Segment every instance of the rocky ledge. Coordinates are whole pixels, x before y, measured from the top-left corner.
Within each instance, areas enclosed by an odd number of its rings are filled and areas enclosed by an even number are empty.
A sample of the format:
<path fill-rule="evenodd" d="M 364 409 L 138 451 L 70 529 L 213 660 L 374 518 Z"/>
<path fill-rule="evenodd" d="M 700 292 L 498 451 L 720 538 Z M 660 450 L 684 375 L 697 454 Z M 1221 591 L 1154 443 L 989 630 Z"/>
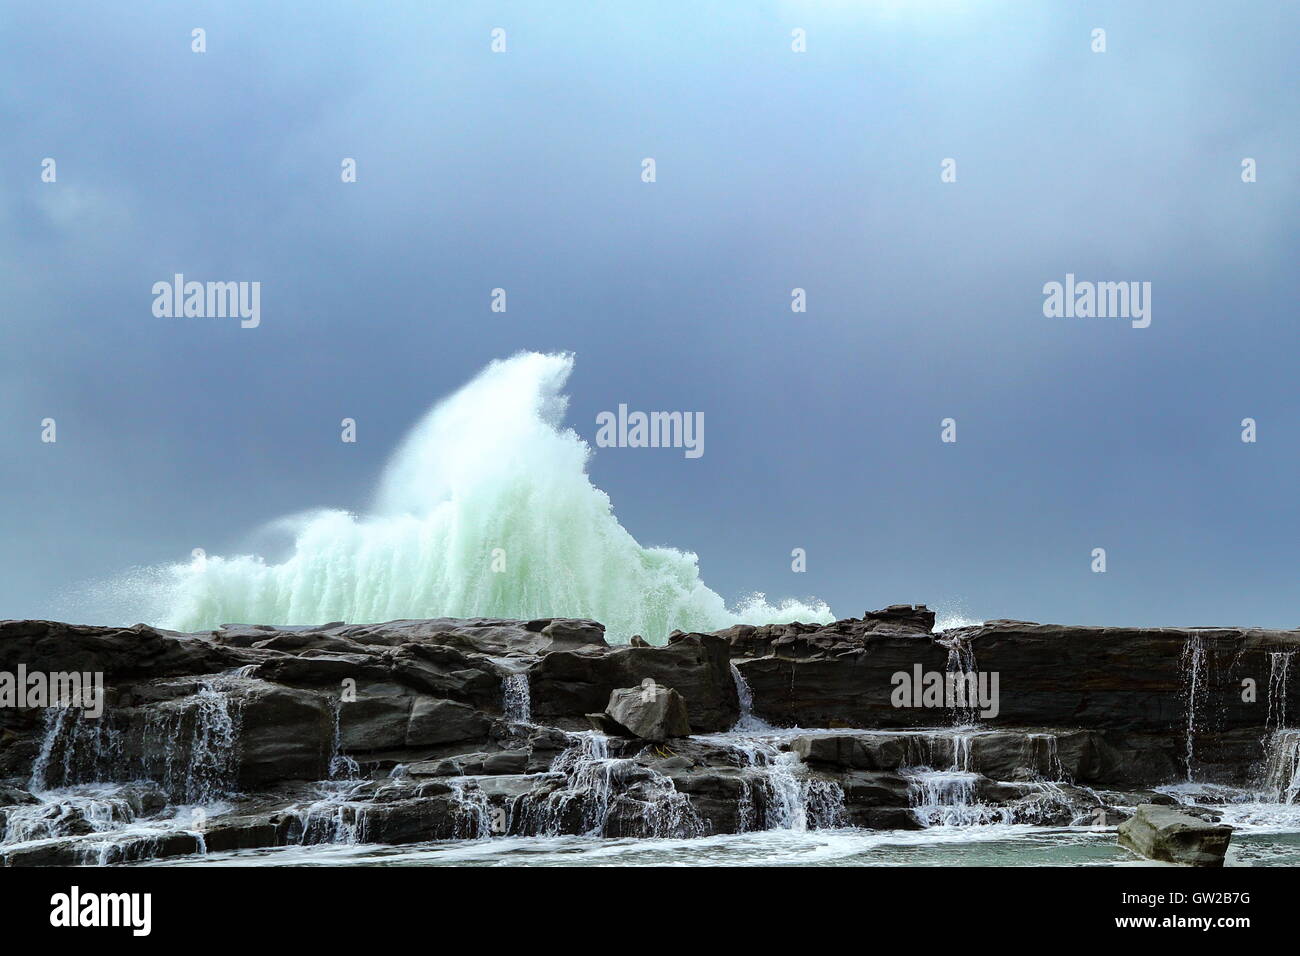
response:
<path fill-rule="evenodd" d="M 320 842 L 402 843 L 515 835 L 687 836 L 784 827 L 908 828 L 1005 822 L 1114 827 L 1141 806 L 1177 802 L 1154 787 L 1188 779 L 1256 789 L 1278 801 L 1294 798 L 1299 734 L 1286 731 L 1286 715 L 1300 713 L 1287 677 L 1300 632 L 1252 629 L 1067 627 L 1006 620 L 936 633 L 932 611 L 901 605 L 826 625 L 738 626 L 713 634 L 675 632 L 664 646 L 607 644 L 601 624 L 585 620 L 434 620 L 304 627 L 228 626 L 204 634 L 26 621 L 0 621 L 0 673 L 99 673 L 107 688 L 101 717 L 79 708 L 0 707 L 0 860 L 7 864 L 107 863 L 178 854 Z"/>

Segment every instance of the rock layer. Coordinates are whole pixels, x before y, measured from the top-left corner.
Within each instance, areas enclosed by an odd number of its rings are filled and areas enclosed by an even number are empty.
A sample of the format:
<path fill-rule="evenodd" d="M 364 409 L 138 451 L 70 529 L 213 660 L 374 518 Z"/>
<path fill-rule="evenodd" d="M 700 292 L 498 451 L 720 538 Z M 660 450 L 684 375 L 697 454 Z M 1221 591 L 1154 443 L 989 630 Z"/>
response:
<path fill-rule="evenodd" d="M 96 720 L 77 710 L 0 708 L 0 858 L 8 863 L 113 862 L 174 854 L 325 841 L 411 842 L 518 834 L 684 836 L 779 827 L 851 826 L 894 828 L 998 822 L 1115 824 L 1142 803 L 1173 803 L 1149 788 L 1187 778 L 1239 785 L 1285 771 L 1279 750 L 1266 761 L 1265 744 L 1300 703 L 1287 678 L 1300 633 L 1252 629 L 1092 628 L 1004 621 L 933 634 L 934 614 L 924 607 L 900 605 L 828 625 L 737 626 L 715 634 L 673 634 L 666 645 L 607 645 L 600 623 L 582 620 L 437 620 L 309 627 L 231 626 L 200 634 L 29 621 L 0 621 L 0 671 L 100 671 L 107 686 L 107 712 Z M 998 675 L 996 714 L 898 693 L 900 675 Z M 154 823 L 185 816 L 177 807 L 196 807 L 194 826 Z M 648 686 L 665 689 L 653 714 L 642 697 Z M 587 731 L 589 715 L 602 713 L 608 735 Z M 1290 800 L 1299 788 L 1282 780 L 1274 789 Z"/>

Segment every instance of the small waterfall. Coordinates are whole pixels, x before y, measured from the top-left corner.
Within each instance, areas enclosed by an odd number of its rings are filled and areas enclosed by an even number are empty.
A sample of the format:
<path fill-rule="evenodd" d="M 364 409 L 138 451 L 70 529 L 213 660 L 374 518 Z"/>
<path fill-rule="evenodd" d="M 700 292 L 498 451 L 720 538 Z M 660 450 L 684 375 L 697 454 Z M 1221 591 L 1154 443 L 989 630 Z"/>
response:
<path fill-rule="evenodd" d="M 360 778 L 360 766 L 356 760 L 343 752 L 342 745 L 341 718 L 343 703 L 342 699 L 335 698 L 332 703 L 334 722 L 332 749 L 332 754 L 329 766 L 329 776 L 331 780 L 351 781 Z"/>
<path fill-rule="evenodd" d="M 733 732 L 760 732 L 771 730 L 771 726 L 767 723 L 753 714 L 753 699 L 752 688 L 733 659 L 729 666 L 738 697 L 739 703 L 739 716 L 733 728 Z"/>
<path fill-rule="evenodd" d="M 47 708 L 44 713 L 44 732 L 40 750 L 34 763 L 28 787 L 32 792 L 42 792 L 50 789 L 50 770 L 56 748 L 68 737 L 69 731 L 81 718 L 81 712 L 74 713 L 75 708 Z M 68 752 L 65 744 L 64 753 Z"/>
<path fill-rule="evenodd" d="M 560 835 L 576 824 L 579 831 L 590 836 L 608 836 L 617 816 L 621 829 L 627 829 L 633 820 L 642 837 L 686 837 L 702 835 L 706 827 L 686 795 L 678 792 L 671 779 L 628 758 L 610 758 L 607 737 L 593 731 L 570 735 L 574 743 L 555 758 L 547 775 L 562 777 L 559 788 L 541 795 L 528 794 L 516 799 L 508 829 L 514 829 L 516 819 L 521 830 L 545 836 Z"/>
<path fill-rule="evenodd" d="M 506 720 L 515 723 L 531 724 L 531 690 L 527 671 L 505 675 L 502 680 L 503 698 L 503 712 Z"/>
<path fill-rule="evenodd" d="M 1268 692 L 1268 710 L 1266 726 L 1277 729 L 1287 728 L 1287 693 L 1290 667 L 1295 651 L 1270 652 L 1270 668 Z"/>
<path fill-rule="evenodd" d="M 968 733 L 957 733 L 952 737 L 953 755 L 953 764 L 952 771 L 971 772 L 972 735 Z"/>
<path fill-rule="evenodd" d="M 105 865 L 149 859 L 157 855 L 163 842 L 183 833 L 192 836 L 196 853 L 207 853 L 200 823 L 211 812 L 226 812 L 228 805 L 216 805 L 205 808 L 177 806 L 167 807 L 165 795 L 157 783 L 137 781 L 126 783 L 83 784 L 40 793 L 41 802 L 0 808 L 0 865 L 4 865 L 10 848 L 46 840 L 75 840 L 72 849 L 79 865 Z"/>
<path fill-rule="evenodd" d="M 111 712 L 106 712 L 95 718 L 87 716 L 84 708 L 47 708 L 44 717 L 44 732 L 40 751 L 34 764 L 28 789 L 35 793 L 78 782 L 123 780 L 124 764 L 124 740 Z"/>
<path fill-rule="evenodd" d="M 962 771 L 935 771 L 926 769 L 915 771 L 911 776 L 911 796 L 913 813 L 925 827 L 945 826 L 960 827 L 1013 822 L 1010 809 L 987 806 L 979 802 L 976 790 L 978 774 Z"/>
<path fill-rule="evenodd" d="M 1027 735 L 1031 750 L 1030 756 L 1037 775 L 1046 781 L 1054 782 L 1068 781 L 1068 776 L 1060 759 L 1058 738 L 1055 734 L 1045 733 L 1031 733 Z"/>
<path fill-rule="evenodd" d="M 130 801 L 116 796 L 111 787 L 100 786 L 78 793 L 66 793 L 38 804 L 25 804 L 0 809 L 0 847 L 38 840 L 118 829 L 135 821 L 136 812 Z"/>
<path fill-rule="evenodd" d="M 233 794 L 238 766 L 239 713 L 226 690 L 219 686 L 217 678 L 202 681 L 192 696 L 149 710 L 142 727 L 135 726 L 140 745 L 138 755 L 128 757 L 125 736 L 129 731 L 111 710 L 96 718 L 88 717 L 82 708 L 51 708 L 46 710 L 44 735 L 28 788 L 37 793 L 82 782 L 119 781 L 142 778 L 160 781 L 176 803 L 200 804 Z"/>
<path fill-rule="evenodd" d="M 956 728 L 950 731 L 937 731 L 910 733 L 905 736 L 905 756 L 902 767 L 916 769 L 928 769 L 945 765 L 953 771 L 971 772 L 972 741 L 977 732 L 972 729 Z"/>
<path fill-rule="evenodd" d="M 1278 730 L 1271 735 L 1266 751 L 1263 797 L 1272 802 L 1295 804 L 1300 793 L 1300 730 Z"/>
<path fill-rule="evenodd" d="M 1183 677 L 1183 695 L 1185 703 L 1186 723 L 1185 737 L 1187 780 L 1192 783 L 1193 779 L 1196 731 L 1202 721 L 1204 704 L 1198 697 L 1202 692 L 1205 679 L 1206 659 L 1204 643 L 1200 634 L 1190 634 L 1185 642 L 1181 657 L 1181 669 Z"/>
<path fill-rule="evenodd" d="M 486 793 L 468 779 L 462 778 L 450 781 L 452 790 L 450 796 L 456 815 L 454 838 L 462 840 L 471 839 L 487 839 L 493 836 L 492 816 L 493 812 Z"/>
<path fill-rule="evenodd" d="M 237 750 L 239 729 L 236 708 L 232 707 L 230 696 L 209 680 L 203 682 L 194 697 L 196 704 L 188 761 L 185 769 L 182 802 L 202 804 L 232 793 L 237 772 Z"/>
<path fill-rule="evenodd" d="M 297 822 L 287 836 L 288 842 L 309 845 L 327 843 L 357 844 L 364 841 L 367 804 L 358 798 L 369 782 L 362 778 L 359 762 L 343 751 L 341 721 L 344 704 L 341 698 L 335 698 L 331 704 L 334 721 L 331 757 L 328 770 L 329 780 L 319 783 L 321 798 L 293 812 Z"/>
<path fill-rule="evenodd" d="M 334 780 L 320 783 L 321 798 L 304 807 L 289 811 L 296 819 L 296 825 L 291 828 L 286 837 L 287 843 L 304 845 L 327 844 L 355 844 L 365 842 L 367 804 L 360 793 L 367 785 L 367 781 L 349 780 Z"/>
<path fill-rule="evenodd" d="M 927 764 L 901 769 L 902 774 L 909 779 L 909 794 L 913 812 L 920 823 L 927 827 L 944 826 L 961 827 L 1013 822 L 1010 809 L 984 805 L 978 800 L 977 787 L 980 776 L 971 769 L 973 733 L 954 732 L 950 737 L 940 738 L 934 734 L 918 739 L 919 750 L 935 756 L 940 749 L 936 745 L 942 740 L 951 742 L 951 764 L 947 769 L 937 770 Z"/>
<path fill-rule="evenodd" d="M 845 810 L 845 794 L 840 784 L 834 781 L 815 779 L 804 780 L 803 789 L 805 823 L 809 829 L 832 829 L 848 826 Z"/>
<path fill-rule="evenodd" d="M 770 742 L 757 738 L 732 743 L 733 750 L 755 780 L 744 782 L 738 813 L 738 829 L 741 833 L 756 830 L 789 830 L 800 832 L 845 826 L 844 792 L 837 782 L 804 776 L 804 767 L 796 753 L 780 750 Z M 755 782 L 762 798 L 756 799 Z"/>
<path fill-rule="evenodd" d="M 949 682 L 957 692 L 961 693 L 961 688 L 965 688 L 964 704 L 953 704 L 953 723 L 957 726 L 970 726 L 978 723 L 979 711 L 978 699 L 971 699 L 973 690 L 978 687 L 978 675 L 973 648 L 966 642 L 958 638 L 938 642 L 948 648 L 948 657 L 946 671 L 949 676 Z"/>

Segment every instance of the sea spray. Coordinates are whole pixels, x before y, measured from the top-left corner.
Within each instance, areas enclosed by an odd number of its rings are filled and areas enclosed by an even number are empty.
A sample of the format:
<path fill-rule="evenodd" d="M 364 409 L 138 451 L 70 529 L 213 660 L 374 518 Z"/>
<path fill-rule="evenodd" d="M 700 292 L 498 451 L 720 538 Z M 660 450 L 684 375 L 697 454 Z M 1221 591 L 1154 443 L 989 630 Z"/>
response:
<path fill-rule="evenodd" d="M 437 405 L 412 429 L 385 467 L 373 507 L 363 516 L 324 510 L 277 521 L 295 538 L 288 557 L 276 564 L 254 555 L 197 557 L 193 562 L 127 576 L 116 589 L 130 591 L 133 620 L 145 614 L 170 629 L 202 630 L 230 622 L 273 624 L 370 623 L 403 618 L 466 617 L 534 618 L 552 616 L 587 617 L 605 623 L 610 641 L 625 642 L 635 633 L 661 643 L 673 629 L 709 631 L 739 623 L 830 622 L 834 617 L 823 603 L 770 605 L 760 593 L 733 611 L 700 580 L 696 555 L 665 547 L 643 548 L 614 517 L 608 496 L 593 485 L 585 469 L 592 450 L 579 435 L 561 424 L 568 403 L 561 391 L 574 367 L 572 355 L 524 353 L 490 364 L 469 383 Z"/>

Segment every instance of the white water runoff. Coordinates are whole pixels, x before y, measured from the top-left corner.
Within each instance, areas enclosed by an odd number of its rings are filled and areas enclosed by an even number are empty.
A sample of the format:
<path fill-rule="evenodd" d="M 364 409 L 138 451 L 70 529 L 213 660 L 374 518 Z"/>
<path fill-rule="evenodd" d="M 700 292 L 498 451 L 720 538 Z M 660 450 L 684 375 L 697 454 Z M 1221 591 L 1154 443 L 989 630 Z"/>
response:
<path fill-rule="evenodd" d="M 280 522 L 292 528 L 294 544 L 283 563 L 269 563 L 257 555 L 209 556 L 149 574 L 144 604 L 155 608 L 161 625 L 178 630 L 210 629 L 225 623 L 296 625 L 444 617 L 586 617 L 605 623 L 610 641 L 625 642 L 635 633 L 661 644 L 671 630 L 716 630 L 737 623 L 828 622 L 834 619 L 826 604 L 789 601 L 773 607 L 759 593 L 733 610 L 700 580 L 696 555 L 669 548 L 641 546 L 614 516 L 608 495 L 593 485 L 586 471 L 591 447 L 562 421 L 568 404 L 562 390 L 574 365 L 572 355 L 524 352 L 492 363 L 458 391 L 435 405 L 406 437 L 384 468 L 375 502 L 367 515 L 324 510 Z"/>

